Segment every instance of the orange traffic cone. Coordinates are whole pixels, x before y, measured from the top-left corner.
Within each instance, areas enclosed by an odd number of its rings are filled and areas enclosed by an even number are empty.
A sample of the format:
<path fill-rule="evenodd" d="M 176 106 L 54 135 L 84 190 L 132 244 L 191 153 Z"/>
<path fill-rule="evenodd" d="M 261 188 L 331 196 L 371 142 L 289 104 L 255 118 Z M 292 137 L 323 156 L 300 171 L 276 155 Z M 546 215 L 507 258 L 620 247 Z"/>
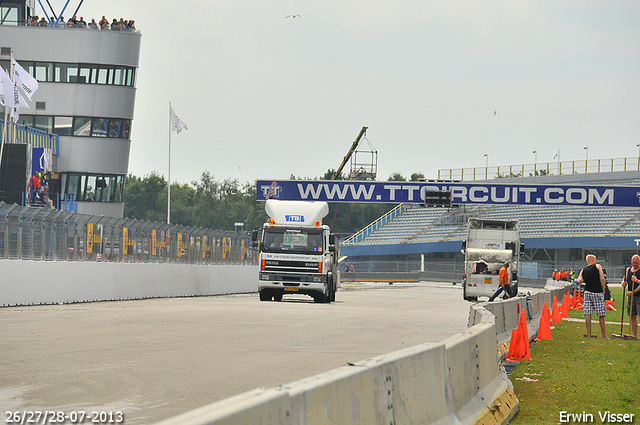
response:
<path fill-rule="evenodd" d="M 516 348 L 518 337 L 518 332 L 516 327 L 512 331 L 507 358 L 508 359 L 512 358 L 512 357 L 516 356 L 517 346 Z"/>
<path fill-rule="evenodd" d="M 576 289 L 574 289 L 572 299 L 571 308 L 574 309 L 576 305 L 579 301 L 578 297 L 577 299 Z"/>
<path fill-rule="evenodd" d="M 552 314 L 551 318 L 554 325 L 559 322 L 563 320 L 559 312 L 557 300 L 557 296 L 554 296 L 553 301 Z"/>
<path fill-rule="evenodd" d="M 531 359 L 527 325 L 526 318 L 526 313 L 523 309 L 521 312 L 517 331 L 511 333 L 513 339 L 515 333 L 515 343 L 512 339 L 511 343 L 514 345 L 513 354 L 506 359 L 510 361 L 520 361 L 526 359 Z M 510 352 L 511 350 L 511 344 L 510 345 Z"/>
<path fill-rule="evenodd" d="M 606 310 L 618 311 L 615 308 L 615 304 L 614 300 L 605 300 Z"/>
<path fill-rule="evenodd" d="M 545 301 L 543 308 L 538 332 L 538 336 L 535 341 L 544 340 L 542 339 L 552 340 L 550 325 L 549 315 L 547 307 Z"/>

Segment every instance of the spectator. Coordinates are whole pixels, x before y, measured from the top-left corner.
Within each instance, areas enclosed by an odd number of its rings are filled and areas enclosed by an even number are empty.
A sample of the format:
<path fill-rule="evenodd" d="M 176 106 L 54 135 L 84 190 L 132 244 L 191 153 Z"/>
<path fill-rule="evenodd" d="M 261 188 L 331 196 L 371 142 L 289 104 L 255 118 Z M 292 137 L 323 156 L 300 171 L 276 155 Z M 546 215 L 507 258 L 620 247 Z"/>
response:
<path fill-rule="evenodd" d="M 81 28 L 85 28 L 87 27 L 87 23 L 85 22 L 83 17 L 81 16 L 79 21 L 77 21 L 76 26 Z"/>
<path fill-rule="evenodd" d="M 48 23 L 45 17 L 42 17 L 38 23 L 38 26 L 42 27 L 47 26 L 48 26 Z"/>
<path fill-rule="evenodd" d="M 77 22 L 74 16 L 67 21 L 66 27 L 75 27 Z"/>
<path fill-rule="evenodd" d="M 115 18 L 113 18 L 110 29 L 113 31 L 120 31 L 120 28 L 118 22 Z"/>
<path fill-rule="evenodd" d="M 590 254 L 585 257 L 588 265 L 581 271 L 577 281 L 585 284 L 583 311 L 585 319 L 586 332 L 585 337 L 597 337 L 591 334 L 591 317 L 594 309 L 598 317 L 601 330 L 602 338 L 607 340 L 605 320 L 606 314 L 606 309 L 604 297 L 606 285 L 603 270 L 600 264 L 597 264 L 595 255 Z"/>
<path fill-rule="evenodd" d="M 88 24 L 88 28 L 91 29 L 98 29 L 98 24 L 94 21 L 96 20 L 92 18 L 90 23 Z"/>
<path fill-rule="evenodd" d="M 38 172 L 36 170 L 30 180 L 30 184 L 29 184 L 31 191 L 31 203 L 32 203 L 36 202 L 36 198 L 39 192 L 40 186 L 40 179 L 38 175 Z"/>
<path fill-rule="evenodd" d="M 99 21 L 99 25 L 101 30 L 108 30 L 109 28 L 109 23 L 105 16 L 103 15 L 102 19 Z"/>

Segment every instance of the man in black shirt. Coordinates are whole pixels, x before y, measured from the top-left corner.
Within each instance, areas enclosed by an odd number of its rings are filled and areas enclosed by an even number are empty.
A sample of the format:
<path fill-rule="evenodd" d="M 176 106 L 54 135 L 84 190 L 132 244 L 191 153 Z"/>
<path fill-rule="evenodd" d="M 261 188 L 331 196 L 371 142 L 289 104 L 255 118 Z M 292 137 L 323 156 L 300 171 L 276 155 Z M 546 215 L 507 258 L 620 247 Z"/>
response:
<path fill-rule="evenodd" d="M 585 257 L 588 264 L 581 272 L 577 280 L 580 283 L 585 283 L 584 299 L 583 310 L 585 319 L 586 333 L 585 337 L 597 337 L 591 335 L 591 316 L 594 310 L 598 316 L 603 339 L 608 339 L 606 335 L 605 319 L 606 313 L 606 306 L 604 300 L 605 284 L 604 274 L 601 265 L 597 264 L 595 255 L 590 254 Z"/>
<path fill-rule="evenodd" d="M 622 285 L 623 289 L 629 285 L 626 295 L 629 296 L 629 302 L 627 312 L 630 317 L 630 323 L 634 338 L 637 340 L 637 333 L 638 327 L 637 316 L 640 309 L 640 256 L 636 255 L 633 255 L 631 260 L 632 266 L 631 268 L 626 268 L 625 275 L 623 278 Z"/>

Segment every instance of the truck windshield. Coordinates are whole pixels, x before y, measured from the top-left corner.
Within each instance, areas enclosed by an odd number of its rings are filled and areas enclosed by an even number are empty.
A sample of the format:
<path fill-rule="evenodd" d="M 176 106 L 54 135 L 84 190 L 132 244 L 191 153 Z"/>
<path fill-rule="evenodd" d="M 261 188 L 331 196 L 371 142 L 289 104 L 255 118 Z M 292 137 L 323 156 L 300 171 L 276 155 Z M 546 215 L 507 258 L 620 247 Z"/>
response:
<path fill-rule="evenodd" d="M 321 230 L 313 228 L 314 229 L 265 229 L 263 247 L 263 251 L 274 252 L 291 252 L 317 254 L 323 252 L 323 242 Z"/>

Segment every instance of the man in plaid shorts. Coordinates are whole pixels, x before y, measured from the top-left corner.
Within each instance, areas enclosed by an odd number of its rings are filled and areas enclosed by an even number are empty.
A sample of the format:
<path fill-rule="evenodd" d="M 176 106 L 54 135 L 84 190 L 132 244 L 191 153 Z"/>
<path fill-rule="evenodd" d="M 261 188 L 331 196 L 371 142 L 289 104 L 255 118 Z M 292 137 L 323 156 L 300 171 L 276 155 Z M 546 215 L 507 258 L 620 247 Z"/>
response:
<path fill-rule="evenodd" d="M 591 334 L 591 316 L 595 308 L 599 320 L 602 336 L 604 339 L 608 339 L 606 335 L 605 319 L 606 313 L 606 306 L 604 301 L 605 285 L 605 281 L 602 266 L 596 263 L 596 258 L 594 254 L 590 254 L 585 257 L 588 264 L 580 273 L 578 279 L 578 283 L 585 283 L 584 299 L 583 310 L 585 318 L 586 333 L 585 337 L 592 337 L 596 338 L 597 336 Z"/>

